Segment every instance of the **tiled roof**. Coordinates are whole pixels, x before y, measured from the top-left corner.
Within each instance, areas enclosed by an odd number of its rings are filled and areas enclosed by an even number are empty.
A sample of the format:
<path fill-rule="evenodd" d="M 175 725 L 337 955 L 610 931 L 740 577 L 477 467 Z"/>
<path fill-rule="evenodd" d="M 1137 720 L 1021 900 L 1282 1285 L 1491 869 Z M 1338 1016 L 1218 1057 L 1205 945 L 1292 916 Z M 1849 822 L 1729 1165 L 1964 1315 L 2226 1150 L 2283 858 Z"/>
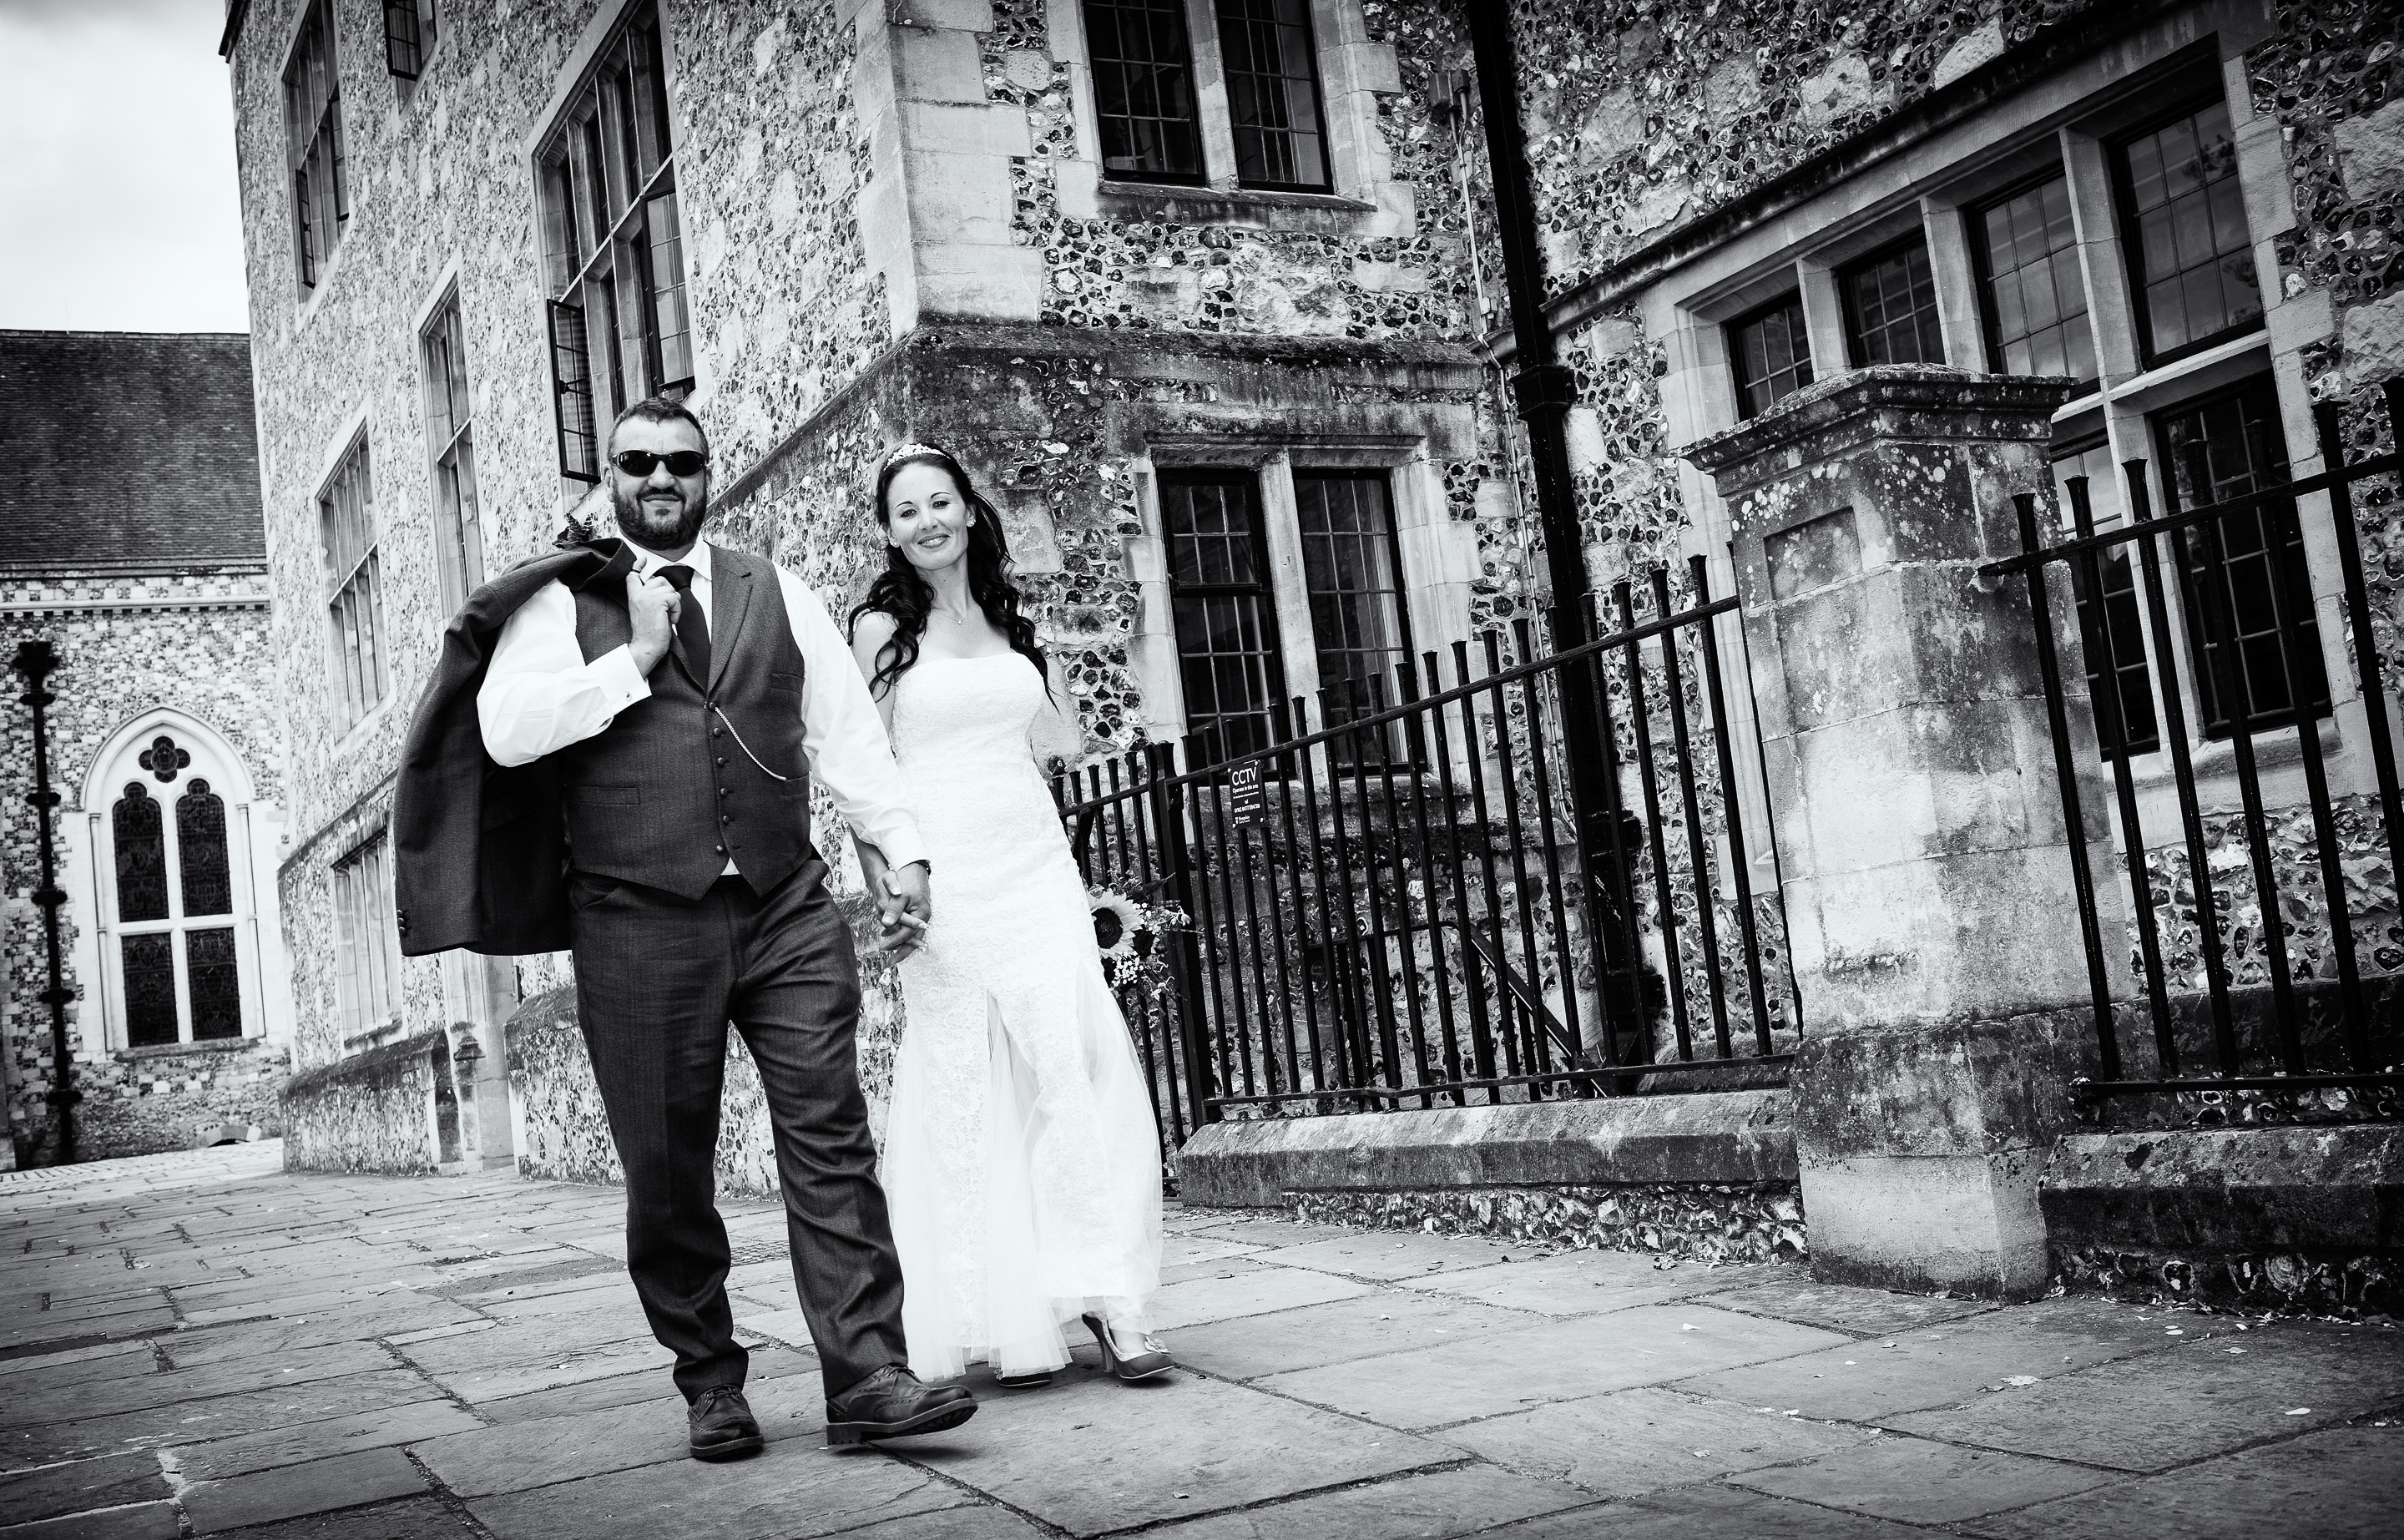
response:
<path fill-rule="evenodd" d="M 264 546 L 248 336 L 237 333 L 161 334 L 0 329 L 0 569 L 127 568 L 264 562 Z"/>

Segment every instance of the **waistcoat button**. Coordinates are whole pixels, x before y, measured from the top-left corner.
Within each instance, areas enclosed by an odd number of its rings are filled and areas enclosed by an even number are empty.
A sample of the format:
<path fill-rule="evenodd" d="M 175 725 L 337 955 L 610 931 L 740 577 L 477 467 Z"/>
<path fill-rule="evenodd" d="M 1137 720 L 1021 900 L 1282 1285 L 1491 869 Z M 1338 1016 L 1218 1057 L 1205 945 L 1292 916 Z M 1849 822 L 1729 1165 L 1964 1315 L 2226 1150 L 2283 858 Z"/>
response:
<path fill-rule="evenodd" d="M 730 814 L 721 814 L 720 819 L 721 824 L 730 824 L 732 820 Z"/>
<path fill-rule="evenodd" d="M 719 788 L 719 794 L 722 799 L 731 795 L 731 789 L 723 787 Z"/>
<path fill-rule="evenodd" d="M 716 758 L 715 763 L 718 767 L 723 768 L 728 763 L 726 757 L 720 756 Z"/>
<path fill-rule="evenodd" d="M 713 725 L 710 730 L 712 737 L 723 737 L 723 729 L 720 726 Z"/>

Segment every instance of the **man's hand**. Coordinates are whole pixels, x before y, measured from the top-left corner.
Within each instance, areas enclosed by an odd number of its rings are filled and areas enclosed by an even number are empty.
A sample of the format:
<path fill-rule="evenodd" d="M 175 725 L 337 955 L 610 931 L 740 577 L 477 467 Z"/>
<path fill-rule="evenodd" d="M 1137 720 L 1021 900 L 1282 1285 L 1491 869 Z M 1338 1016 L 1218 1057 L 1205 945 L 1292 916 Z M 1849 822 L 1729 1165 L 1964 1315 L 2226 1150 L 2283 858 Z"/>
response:
<path fill-rule="evenodd" d="M 888 869 L 884 875 L 883 893 L 878 902 L 883 945 L 904 958 L 923 944 L 925 931 L 931 918 L 929 866 L 923 861 L 915 861 L 902 867 Z"/>
<path fill-rule="evenodd" d="M 681 596 L 677 589 L 664 579 L 630 572 L 626 579 L 628 607 L 633 634 L 628 649 L 638 670 L 647 676 L 669 651 L 674 626 L 679 613 Z"/>

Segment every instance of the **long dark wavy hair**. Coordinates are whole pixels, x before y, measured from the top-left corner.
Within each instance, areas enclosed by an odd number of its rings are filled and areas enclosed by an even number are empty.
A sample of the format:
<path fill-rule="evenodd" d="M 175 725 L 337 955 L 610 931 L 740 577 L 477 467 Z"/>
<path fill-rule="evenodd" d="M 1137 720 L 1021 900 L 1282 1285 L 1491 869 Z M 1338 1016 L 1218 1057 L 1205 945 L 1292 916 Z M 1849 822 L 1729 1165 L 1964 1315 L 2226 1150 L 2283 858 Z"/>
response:
<path fill-rule="evenodd" d="M 972 516 L 966 530 L 969 592 L 989 622 L 1005 636 L 1013 651 L 1027 658 L 1050 690 L 1046 655 L 1038 644 L 1033 623 L 1020 612 L 1021 595 L 1011 577 L 1012 567 L 997 511 L 973 486 L 966 470 L 952 455 L 932 446 L 917 446 L 888 457 L 876 475 L 871 511 L 881 527 L 888 524 L 887 497 L 889 484 L 902 469 L 914 464 L 930 464 L 947 472 Z M 887 568 L 875 578 L 862 601 L 850 611 L 847 628 L 855 634 L 860 618 L 877 610 L 893 617 L 896 628 L 880 651 L 870 687 L 881 695 L 915 664 L 933 599 L 932 589 L 900 548 L 887 544 Z"/>

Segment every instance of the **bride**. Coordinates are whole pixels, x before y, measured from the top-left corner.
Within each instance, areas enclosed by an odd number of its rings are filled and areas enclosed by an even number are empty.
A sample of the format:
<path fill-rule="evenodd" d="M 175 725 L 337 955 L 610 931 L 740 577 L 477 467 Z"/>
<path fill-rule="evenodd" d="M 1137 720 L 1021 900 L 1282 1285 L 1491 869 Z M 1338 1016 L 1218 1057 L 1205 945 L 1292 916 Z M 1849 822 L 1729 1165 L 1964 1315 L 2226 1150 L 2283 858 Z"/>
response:
<path fill-rule="evenodd" d="M 907 1019 L 897 1059 L 882 1173 L 905 1281 L 903 1321 L 913 1372 L 929 1380 L 958 1377 L 970 1362 L 989 1362 L 1004 1386 L 1041 1385 L 1070 1360 L 1062 1324 L 1081 1316 L 1111 1373 L 1129 1381 L 1165 1373 L 1172 1360 L 1148 1330 L 1147 1300 L 1158 1285 L 1161 1196 L 1157 1135 L 1149 1096 L 1123 1016 L 1101 972 L 1085 891 L 1037 763 L 1043 744 L 1077 745 L 1062 671 L 1047 662 L 1011 581 L 999 520 L 950 454 L 915 442 L 890 452 L 878 472 L 874 512 L 883 527 L 888 563 L 851 617 L 853 651 L 886 720 L 938 885 L 937 916 L 920 935 L 895 930 Z M 883 892 L 883 861 L 865 844 L 860 853 L 872 892 Z"/>

